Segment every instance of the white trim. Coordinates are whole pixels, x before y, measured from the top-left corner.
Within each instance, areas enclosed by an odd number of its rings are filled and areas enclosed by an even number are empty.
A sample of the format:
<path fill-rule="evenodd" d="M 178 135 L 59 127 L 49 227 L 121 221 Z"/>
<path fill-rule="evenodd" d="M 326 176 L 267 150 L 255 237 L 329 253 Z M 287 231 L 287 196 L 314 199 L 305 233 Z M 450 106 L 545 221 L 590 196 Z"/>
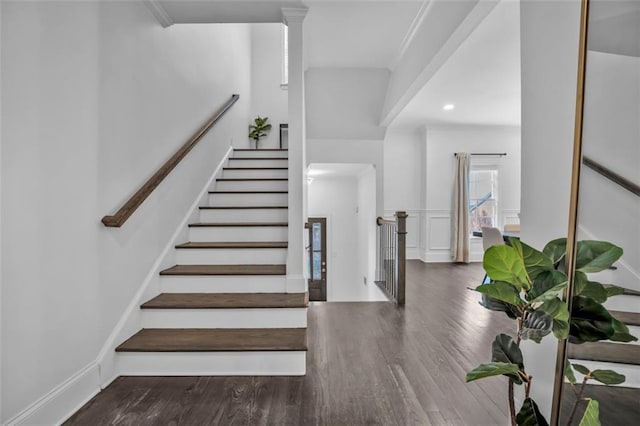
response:
<path fill-rule="evenodd" d="M 7 422 L 6 426 L 23 425 L 60 425 L 77 411 L 100 391 L 99 368 L 97 363 L 93 361 L 30 405 Z"/>
<path fill-rule="evenodd" d="M 308 12 L 308 7 L 296 7 L 290 8 L 284 7 L 281 8 L 282 16 L 282 21 L 285 25 L 289 25 L 289 23 L 299 22 L 303 22 Z"/>
<path fill-rule="evenodd" d="M 169 15 L 166 10 L 158 0 L 144 0 L 144 3 L 162 27 L 166 28 L 174 24 L 173 19 Z"/>
<path fill-rule="evenodd" d="M 412 43 L 419 28 L 428 14 L 430 12 L 435 1 L 427 0 L 423 0 L 423 1 L 416 15 L 408 29 L 401 43 L 399 50 L 389 66 L 390 71 L 394 71 L 396 67 L 404 55 L 410 44 Z"/>
<path fill-rule="evenodd" d="M 159 272 L 167 255 L 172 251 L 179 237 L 185 230 L 189 221 L 197 210 L 203 199 L 208 196 L 208 191 L 211 186 L 213 181 L 223 167 L 233 150 L 231 145 L 225 154 L 194 202 L 190 207 L 182 220 L 179 224 L 165 247 L 154 263 L 144 280 L 106 341 L 97 358 L 97 362 L 100 367 L 100 379 L 102 383 L 102 388 L 106 387 L 118 374 L 115 349 L 120 342 L 130 336 L 124 335 L 125 326 L 128 329 L 135 329 L 140 321 L 140 315 L 134 315 L 139 313 L 139 306 L 151 283 L 158 278 Z M 156 293 L 159 294 L 159 287 Z"/>

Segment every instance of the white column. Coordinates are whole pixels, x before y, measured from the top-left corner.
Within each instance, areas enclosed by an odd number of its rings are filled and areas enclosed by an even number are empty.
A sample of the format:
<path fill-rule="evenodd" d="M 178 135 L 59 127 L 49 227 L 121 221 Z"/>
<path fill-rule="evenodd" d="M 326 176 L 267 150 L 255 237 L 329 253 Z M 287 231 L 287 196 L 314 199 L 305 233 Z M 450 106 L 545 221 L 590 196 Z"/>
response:
<path fill-rule="evenodd" d="M 288 179 L 288 227 L 287 274 L 287 292 L 303 292 L 307 290 L 307 280 L 305 274 L 305 232 L 304 225 L 307 219 L 306 157 L 305 153 L 306 147 L 305 114 L 304 83 L 303 21 L 307 13 L 308 8 L 282 8 L 283 23 L 288 26 L 288 109 L 289 113 L 288 152 L 289 162 Z"/>

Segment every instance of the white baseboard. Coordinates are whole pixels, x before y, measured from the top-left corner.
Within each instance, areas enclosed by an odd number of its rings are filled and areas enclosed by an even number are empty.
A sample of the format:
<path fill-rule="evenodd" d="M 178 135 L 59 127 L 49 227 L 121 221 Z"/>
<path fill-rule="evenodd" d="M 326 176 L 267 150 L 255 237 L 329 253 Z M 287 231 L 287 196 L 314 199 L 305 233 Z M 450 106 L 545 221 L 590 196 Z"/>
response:
<path fill-rule="evenodd" d="M 160 271 L 164 266 L 163 262 L 172 251 L 180 236 L 184 233 L 188 223 L 197 211 L 200 204 L 207 199 L 209 190 L 215 178 L 219 173 L 233 150 L 230 146 L 194 202 L 190 207 L 160 254 L 149 271 L 135 295 L 112 331 L 97 358 L 97 363 L 100 367 L 100 378 L 103 388 L 113 381 L 119 374 L 117 369 L 115 348 L 124 340 L 141 328 L 141 318 L 139 306 L 149 294 L 151 283 L 158 283 L 158 276 Z M 159 285 L 153 295 L 159 294 L 160 289 Z"/>
<path fill-rule="evenodd" d="M 46 425 L 60 425 L 77 411 L 100 391 L 100 377 L 98 364 L 94 361 L 33 403 L 8 421 L 5 425 L 12 426 L 23 425 L 27 426 Z"/>

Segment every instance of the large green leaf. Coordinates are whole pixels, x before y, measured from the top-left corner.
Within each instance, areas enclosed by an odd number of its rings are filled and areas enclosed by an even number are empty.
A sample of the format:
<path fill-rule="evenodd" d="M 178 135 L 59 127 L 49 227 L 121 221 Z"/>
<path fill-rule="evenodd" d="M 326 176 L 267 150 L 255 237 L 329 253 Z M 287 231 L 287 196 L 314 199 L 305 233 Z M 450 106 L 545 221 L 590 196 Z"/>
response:
<path fill-rule="evenodd" d="M 612 297 L 617 295 L 621 295 L 625 292 L 625 288 L 615 285 L 611 284 L 604 284 L 605 289 L 607 293 L 607 297 Z"/>
<path fill-rule="evenodd" d="M 590 374 L 590 370 L 586 367 L 580 364 L 573 364 L 573 368 L 580 373 L 586 376 Z"/>
<path fill-rule="evenodd" d="M 522 259 L 528 275 L 531 280 L 534 280 L 540 273 L 554 269 L 554 265 L 550 257 L 515 238 L 509 238 L 509 244 L 514 248 L 516 252 Z"/>
<path fill-rule="evenodd" d="M 615 332 L 613 318 L 607 310 L 600 304 L 588 297 L 582 296 L 574 296 L 572 306 L 572 310 L 569 342 L 574 343 L 593 342 L 602 340 L 606 340 L 613 336 Z"/>
<path fill-rule="evenodd" d="M 523 356 L 521 350 L 511 336 L 504 334 L 497 335 L 492 344 L 492 362 L 516 364 L 519 367 L 519 371 L 524 372 Z M 505 373 L 510 378 L 517 384 L 522 384 L 522 379 L 519 374 Z"/>
<path fill-rule="evenodd" d="M 542 311 L 538 310 L 536 311 L 532 311 L 527 314 L 520 331 L 521 338 L 525 340 L 532 340 L 539 344 L 543 337 L 550 333 L 554 319 L 549 315 Z"/>
<path fill-rule="evenodd" d="M 552 240 L 544 247 L 543 252 L 545 255 L 549 257 L 554 264 L 558 264 L 566 255 L 566 238 L 559 238 L 561 239 Z"/>
<path fill-rule="evenodd" d="M 616 372 L 612 370 L 602 370 L 598 369 L 591 372 L 591 377 L 595 380 L 607 385 L 617 385 L 622 383 L 626 380 L 625 376 Z"/>
<path fill-rule="evenodd" d="M 467 373 L 466 377 L 466 381 L 469 382 L 479 379 L 494 376 L 506 374 L 516 374 L 520 369 L 518 365 L 516 364 L 497 362 L 491 362 L 493 363 L 482 364 L 478 367 Z"/>
<path fill-rule="evenodd" d="M 527 294 L 527 299 L 534 303 L 557 297 L 559 292 L 565 289 L 568 282 L 567 275 L 557 270 L 554 269 L 540 272 L 533 281 L 531 289 Z"/>
<path fill-rule="evenodd" d="M 576 271 L 575 275 L 574 292 L 575 295 L 580 295 L 592 298 L 595 301 L 599 303 L 603 303 L 607 300 L 608 296 L 607 291 L 603 285 L 599 283 L 595 282 L 589 281 L 587 276 L 585 272 L 580 271 Z"/>
<path fill-rule="evenodd" d="M 566 303 L 556 297 L 545 301 L 537 310 L 541 310 L 549 315 L 553 318 L 553 323 L 552 327 L 554 335 L 559 339 L 565 339 L 569 334 L 569 312 Z"/>
<path fill-rule="evenodd" d="M 576 270 L 588 273 L 599 272 L 608 268 L 623 255 L 623 251 L 621 248 L 610 243 L 602 241 L 596 241 L 586 240 L 577 242 Z"/>
<path fill-rule="evenodd" d="M 522 258 L 516 252 L 511 246 L 505 245 L 496 245 L 491 247 L 485 252 L 483 260 L 483 265 L 487 275 L 496 281 L 502 281 L 507 282 L 515 286 L 518 291 L 522 289 L 528 290 L 530 287 L 529 281 Z"/>
<path fill-rule="evenodd" d="M 480 304 L 487 309 L 494 311 L 505 312 L 508 317 L 512 319 L 518 319 L 519 313 L 516 307 L 507 303 L 483 294 Z"/>
<path fill-rule="evenodd" d="M 517 306 L 522 306 L 524 303 L 514 286 L 508 283 L 500 281 L 496 281 L 491 283 L 481 285 L 475 288 L 475 291 L 477 291 L 498 300 Z"/>
<path fill-rule="evenodd" d="M 631 335 L 628 326 L 624 323 L 612 316 L 612 322 L 614 330 L 614 334 L 608 339 L 612 341 L 625 342 L 630 342 L 639 340 L 636 336 Z"/>
<path fill-rule="evenodd" d="M 601 426 L 599 418 L 599 403 L 595 400 L 589 399 L 586 409 L 582 418 L 578 426 Z"/>
<path fill-rule="evenodd" d="M 577 382 L 573 369 L 571 365 L 568 360 L 569 359 L 565 359 L 565 367 L 564 371 L 566 379 L 572 384 L 576 384 Z"/>
<path fill-rule="evenodd" d="M 516 417 L 516 421 L 518 426 L 548 426 L 548 423 L 541 413 L 536 403 L 530 398 L 526 398 L 522 406 L 520 411 Z"/>

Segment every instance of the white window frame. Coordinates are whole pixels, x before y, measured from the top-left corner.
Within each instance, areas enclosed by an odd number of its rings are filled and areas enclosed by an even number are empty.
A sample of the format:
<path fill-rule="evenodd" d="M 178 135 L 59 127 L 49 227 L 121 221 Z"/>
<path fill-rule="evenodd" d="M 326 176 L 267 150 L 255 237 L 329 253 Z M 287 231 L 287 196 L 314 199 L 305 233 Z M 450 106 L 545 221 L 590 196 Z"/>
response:
<path fill-rule="evenodd" d="M 470 167 L 470 174 L 474 171 L 496 171 L 497 175 L 496 180 L 496 189 L 494 197 L 491 198 L 495 200 L 496 207 L 495 218 L 495 222 L 494 226 L 502 230 L 502 225 L 501 188 L 501 169 L 497 158 L 480 158 L 474 159 L 472 157 Z M 470 233 L 472 234 L 471 224 L 469 224 L 470 228 Z M 471 222 L 471 215 L 469 219 Z"/>

